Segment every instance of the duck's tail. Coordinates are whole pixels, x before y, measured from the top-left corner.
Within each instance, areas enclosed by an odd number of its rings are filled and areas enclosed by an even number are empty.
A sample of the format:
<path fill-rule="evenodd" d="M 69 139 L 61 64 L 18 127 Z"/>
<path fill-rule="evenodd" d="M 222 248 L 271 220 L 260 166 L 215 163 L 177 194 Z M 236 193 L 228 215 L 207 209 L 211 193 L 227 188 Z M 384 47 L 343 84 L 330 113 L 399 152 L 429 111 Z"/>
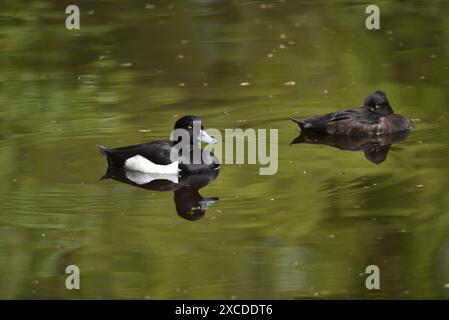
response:
<path fill-rule="evenodd" d="M 107 152 L 108 148 L 105 148 L 107 147 L 101 145 L 97 145 L 97 147 L 100 153 L 104 155 L 105 156 L 107 156 Z"/>
<path fill-rule="evenodd" d="M 298 124 L 302 131 L 303 130 L 306 128 L 306 122 L 296 119 L 292 117 L 289 118 L 293 121 L 297 124 Z"/>
<path fill-rule="evenodd" d="M 104 146 L 98 145 L 97 146 L 97 147 L 100 153 L 105 156 L 108 164 L 108 166 L 114 166 L 114 162 L 113 161 L 110 157 L 110 149 Z"/>

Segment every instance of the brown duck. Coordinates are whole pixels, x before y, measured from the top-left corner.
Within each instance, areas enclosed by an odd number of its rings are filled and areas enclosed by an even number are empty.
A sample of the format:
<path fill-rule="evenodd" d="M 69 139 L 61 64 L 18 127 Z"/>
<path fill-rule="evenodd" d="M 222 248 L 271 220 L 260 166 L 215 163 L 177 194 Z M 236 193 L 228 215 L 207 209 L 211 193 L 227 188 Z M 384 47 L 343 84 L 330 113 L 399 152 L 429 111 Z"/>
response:
<path fill-rule="evenodd" d="M 395 114 L 387 99 L 385 93 L 381 91 L 376 91 L 365 98 L 364 107 L 354 109 L 337 111 L 323 115 L 311 117 L 304 120 L 299 120 L 291 118 L 294 122 L 298 124 L 302 131 L 311 131 L 339 135 L 355 135 L 355 136 L 388 134 L 410 130 L 411 126 L 409 120 L 403 116 Z"/>

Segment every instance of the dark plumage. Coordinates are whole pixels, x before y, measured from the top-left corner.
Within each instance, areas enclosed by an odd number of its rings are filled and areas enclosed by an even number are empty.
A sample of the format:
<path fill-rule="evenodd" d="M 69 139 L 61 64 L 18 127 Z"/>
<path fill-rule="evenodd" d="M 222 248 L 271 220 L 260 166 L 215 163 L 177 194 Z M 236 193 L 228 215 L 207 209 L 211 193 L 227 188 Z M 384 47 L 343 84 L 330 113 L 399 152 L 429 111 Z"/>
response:
<path fill-rule="evenodd" d="M 179 169 L 185 173 L 198 173 L 217 170 L 219 167 L 218 159 L 213 154 L 198 147 L 198 142 L 207 140 L 208 143 L 215 143 L 215 140 L 209 136 L 203 131 L 204 127 L 201 125 L 199 132 L 200 136 L 194 137 L 194 122 L 201 124 L 201 120 L 195 116 L 184 116 L 175 123 L 174 129 L 184 129 L 189 134 L 190 142 L 184 143 L 188 146 L 185 153 L 178 152 L 181 148 L 181 139 L 175 141 L 167 140 L 162 140 L 111 149 L 98 145 L 99 151 L 106 156 L 109 165 L 115 167 L 124 167 L 127 161 L 136 156 L 140 156 L 158 165 L 169 165 L 175 161 L 179 161 Z M 201 155 L 199 163 L 194 162 L 193 156 L 196 151 Z M 174 150 L 177 155 L 176 159 L 171 159 L 171 154 Z"/>
<path fill-rule="evenodd" d="M 291 118 L 294 122 L 298 124 L 302 131 L 312 131 L 330 134 L 353 135 L 359 136 L 368 135 L 374 135 L 389 134 L 408 130 L 411 128 L 410 121 L 406 118 L 400 115 L 394 113 L 390 105 L 384 92 L 380 91 L 376 91 L 368 96 L 364 102 L 364 107 L 354 109 L 338 111 L 319 116 L 315 116 L 302 120 Z"/>

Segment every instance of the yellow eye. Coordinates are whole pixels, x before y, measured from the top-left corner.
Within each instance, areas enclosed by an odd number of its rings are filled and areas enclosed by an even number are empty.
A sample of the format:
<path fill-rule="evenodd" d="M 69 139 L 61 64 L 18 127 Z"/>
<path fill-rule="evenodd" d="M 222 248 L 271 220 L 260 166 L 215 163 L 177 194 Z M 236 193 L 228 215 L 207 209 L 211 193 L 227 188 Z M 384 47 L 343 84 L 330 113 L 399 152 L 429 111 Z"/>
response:
<path fill-rule="evenodd" d="M 193 128 L 192 125 L 188 125 L 188 129 L 192 129 Z"/>

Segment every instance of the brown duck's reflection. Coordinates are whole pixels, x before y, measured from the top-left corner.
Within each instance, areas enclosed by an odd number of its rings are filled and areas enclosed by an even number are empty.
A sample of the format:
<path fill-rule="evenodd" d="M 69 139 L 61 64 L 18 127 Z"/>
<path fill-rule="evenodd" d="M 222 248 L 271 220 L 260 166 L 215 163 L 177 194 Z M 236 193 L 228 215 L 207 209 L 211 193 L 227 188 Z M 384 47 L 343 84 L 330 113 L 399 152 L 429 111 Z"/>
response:
<path fill-rule="evenodd" d="M 190 221 L 200 220 L 205 215 L 208 207 L 218 201 L 218 197 L 203 198 L 199 192 L 199 189 L 203 188 L 217 178 L 219 170 L 202 174 L 191 174 L 187 175 L 169 174 L 152 174 L 127 170 L 126 169 L 109 166 L 106 173 L 101 180 L 111 179 L 143 189 L 155 191 L 174 191 L 174 200 L 177 213 L 180 217 Z"/>
<path fill-rule="evenodd" d="M 300 135 L 291 142 L 291 144 L 299 144 L 301 143 L 327 145 L 349 151 L 363 151 L 366 159 L 375 164 L 380 164 L 386 160 L 389 150 L 392 144 L 401 142 L 407 138 L 409 134 L 409 130 L 391 134 L 386 134 L 375 136 L 360 136 L 338 135 L 334 135 L 312 132 L 302 131 Z"/>

